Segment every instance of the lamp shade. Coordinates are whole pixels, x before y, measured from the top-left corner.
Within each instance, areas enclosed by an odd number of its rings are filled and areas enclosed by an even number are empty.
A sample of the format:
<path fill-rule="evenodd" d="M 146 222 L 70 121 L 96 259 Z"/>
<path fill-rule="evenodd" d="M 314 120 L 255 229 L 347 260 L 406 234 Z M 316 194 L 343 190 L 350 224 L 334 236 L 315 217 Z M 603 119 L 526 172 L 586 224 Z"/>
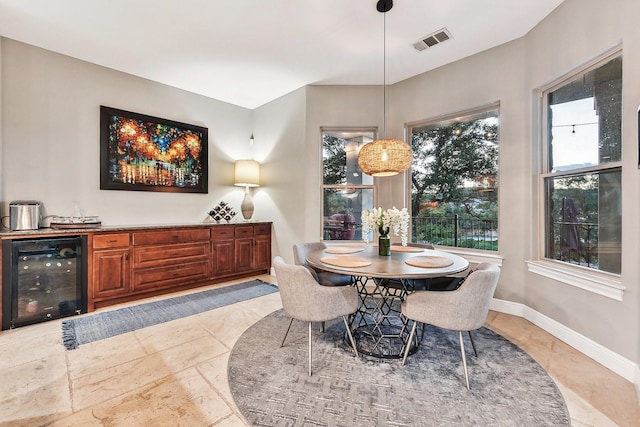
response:
<path fill-rule="evenodd" d="M 412 152 L 410 147 L 402 141 L 395 139 L 385 139 L 381 140 L 376 140 L 363 146 L 358 155 L 358 167 L 366 174 L 377 177 L 393 176 L 405 171 L 410 167 L 412 160 Z"/>
<path fill-rule="evenodd" d="M 253 187 L 258 187 L 260 184 L 260 163 L 254 160 L 237 160 L 235 163 L 235 180 L 234 185 L 238 186 Z"/>

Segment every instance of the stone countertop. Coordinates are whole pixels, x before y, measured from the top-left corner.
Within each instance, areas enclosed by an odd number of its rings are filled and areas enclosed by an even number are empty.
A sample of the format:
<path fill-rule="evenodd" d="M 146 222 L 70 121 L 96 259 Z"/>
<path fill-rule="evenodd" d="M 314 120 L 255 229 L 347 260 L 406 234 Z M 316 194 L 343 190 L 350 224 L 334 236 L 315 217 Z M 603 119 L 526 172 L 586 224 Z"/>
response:
<path fill-rule="evenodd" d="M 79 234 L 84 234 L 105 232 L 142 230 L 176 228 L 195 228 L 230 225 L 246 225 L 272 223 L 268 221 L 250 220 L 252 221 L 236 221 L 220 223 L 211 222 L 195 223 L 154 224 L 126 225 L 119 225 L 76 228 L 40 228 L 36 230 L 26 230 L 16 231 L 6 230 L 0 231 L 0 239 L 25 238 L 37 238 L 41 236 Z"/>

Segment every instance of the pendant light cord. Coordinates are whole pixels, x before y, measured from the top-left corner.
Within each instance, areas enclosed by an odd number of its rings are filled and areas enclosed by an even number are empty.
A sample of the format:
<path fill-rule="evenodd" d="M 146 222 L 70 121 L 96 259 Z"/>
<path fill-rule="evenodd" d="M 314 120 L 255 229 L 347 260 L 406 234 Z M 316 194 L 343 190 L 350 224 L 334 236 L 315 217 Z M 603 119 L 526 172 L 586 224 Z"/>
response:
<path fill-rule="evenodd" d="M 383 12 L 383 139 L 386 139 L 386 79 L 386 12 Z"/>

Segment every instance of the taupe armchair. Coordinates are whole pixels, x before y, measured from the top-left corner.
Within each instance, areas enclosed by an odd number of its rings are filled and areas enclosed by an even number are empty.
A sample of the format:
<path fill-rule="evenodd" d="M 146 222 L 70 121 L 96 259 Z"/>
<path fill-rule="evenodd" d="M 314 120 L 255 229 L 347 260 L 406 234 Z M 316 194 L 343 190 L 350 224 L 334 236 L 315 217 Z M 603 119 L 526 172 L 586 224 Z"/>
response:
<path fill-rule="evenodd" d="M 498 282 L 500 271 L 498 266 L 488 263 L 481 263 L 466 279 L 458 289 L 448 292 L 426 291 L 417 291 L 408 295 L 402 305 L 402 314 L 408 318 L 414 321 L 402 363 L 404 364 L 418 323 L 429 324 L 442 328 L 458 331 L 461 352 L 467 389 L 470 389 L 468 372 L 462 332 L 476 330 L 483 326 Z"/>
<path fill-rule="evenodd" d="M 275 257 L 273 263 L 282 304 L 284 310 L 291 318 L 281 344 L 283 346 L 294 318 L 308 323 L 309 334 L 308 351 L 308 375 L 312 376 L 312 322 L 324 322 L 342 316 L 352 347 L 357 358 L 357 350 L 346 316 L 352 314 L 357 310 L 359 301 L 356 289 L 352 287 L 329 287 L 320 285 L 314 278 L 307 268 L 297 265 L 287 265 L 281 257 Z"/>
<path fill-rule="evenodd" d="M 327 248 L 326 244 L 322 242 L 310 242 L 306 243 L 293 244 L 294 264 L 305 266 L 319 283 L 324 286 L 342 286 L 351 284 L 351 276 L 329 272 L 316 270 L 307 263 L 306 258 L 308 254 L 317 250 L 322 250 Z"/>

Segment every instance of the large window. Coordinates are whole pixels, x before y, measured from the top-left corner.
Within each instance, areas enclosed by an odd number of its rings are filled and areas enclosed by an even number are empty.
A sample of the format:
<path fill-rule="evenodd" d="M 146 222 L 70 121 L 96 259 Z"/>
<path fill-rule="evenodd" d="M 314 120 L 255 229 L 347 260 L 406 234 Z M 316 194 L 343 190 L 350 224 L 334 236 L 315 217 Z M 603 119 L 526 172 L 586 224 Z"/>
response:
<path fill-rule="evenodd" d="M 374 140 L 376 133 L 376 129 L 337 129 L 321 128 L 322 145 L 323 173 L 322 182 L 323 240 L 362 240 L 361 215 L 363 210 L 374 208 L 374 191 L 373 178 L 360 170 L 357 162 L 358 152 L 363 145 Z"/>
<path fill-rule="evenodd" d="M 567 78 L 561 83 L 543 91 L 546 135 L 545 163 L 542 176 L 544 196 L 545 232 L 544 252 L 545 258 L 612 273 L 620 273 L 621 265 L 621 171 L 622 56 L 618 54 Z"/>
<path fill-rule="evenodd" d="M 498 139 L 499 135 L 498 104 L 488 106 L 435 120 L 411 124 L 408 130 L 411 136 L 411 144 L 414 157 L 411 169 L 411 195 L 412 241 L 440 245 L 498 251 Z"/>

